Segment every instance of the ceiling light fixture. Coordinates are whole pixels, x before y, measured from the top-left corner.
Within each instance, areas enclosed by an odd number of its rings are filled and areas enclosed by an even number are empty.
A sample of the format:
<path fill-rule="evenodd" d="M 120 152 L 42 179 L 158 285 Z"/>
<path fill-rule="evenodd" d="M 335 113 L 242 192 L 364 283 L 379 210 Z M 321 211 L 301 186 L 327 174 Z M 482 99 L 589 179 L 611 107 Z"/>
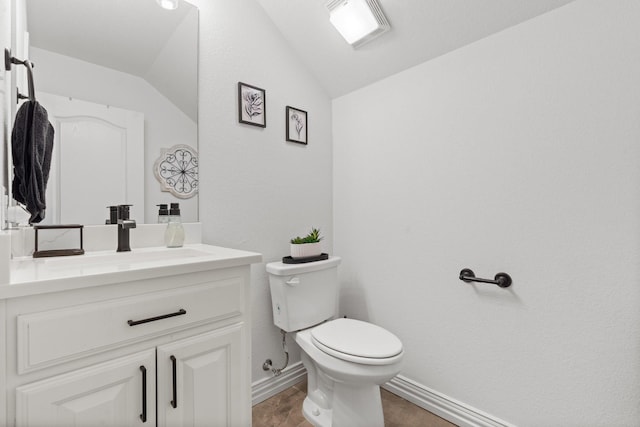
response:
<path fill-rule="evenodd" d="M 178 5 L 178 0 L 156 0 L 159 5 L 163 8 L 169 10 L 173 10 L 177 9 Z"/>
<path fill-rule="evenodd" d="M 330 22 L 336 28 L 346 41 L 354 47 L 358 47 L 372 40 L 390 29 L 390 26 L 379 5 L 377 0 L 330 0 L 325 4 L 330 14 Z"/>

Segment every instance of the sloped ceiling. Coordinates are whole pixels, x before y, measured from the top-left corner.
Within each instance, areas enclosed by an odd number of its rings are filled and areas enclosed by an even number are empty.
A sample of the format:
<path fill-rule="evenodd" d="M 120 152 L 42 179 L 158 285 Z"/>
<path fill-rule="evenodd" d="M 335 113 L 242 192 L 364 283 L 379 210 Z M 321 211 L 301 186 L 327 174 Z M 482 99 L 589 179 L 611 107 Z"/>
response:
<path fill-rule="evenodd" d="M 326 0 L 254 0 L 259 3 L 297 54 L 333 98 L 340 96 L 413 66 L 446 53 L 564 5 L 574 0 L 378 0 L 391 25 L 391 31 L 355 50 L 347 44 L 329 22 Z"/>
<path fill-rule="evenodd" d="M 357 49 L 350 47 L 329 23 L 325 0 L 247 0 L 257 2 L 279 30 L 287 42 L 333 99 L 413 66 L 446 53 L 564 5 L 575 0 L 378 0 L 391 25 L 391 31 Z M 165 44 L 180 24 L 186 21 L 186 7 L 168 13 L 156 6 L 155 0 L 113 0 L 109 1 L 69 0 L 27 0 L 31 42 L 35 46 L 147 78 L 154 63 L 160 57 L 168 57 L 162 51 Z M 172 68 L 171 78 L 160 79 L 155 75 L 153 84 L 192 117 L 196 110 L 184 107 L 193 100 L 179 99 L 186 92 L 168 87 L 172 83 L 194 77 L 178 74 L 188 72 L 182 67 L 165 67 L 166 61 L 160 68 Z M 134 40 L 138 43 L 135 48 L 131 49 Z"/>

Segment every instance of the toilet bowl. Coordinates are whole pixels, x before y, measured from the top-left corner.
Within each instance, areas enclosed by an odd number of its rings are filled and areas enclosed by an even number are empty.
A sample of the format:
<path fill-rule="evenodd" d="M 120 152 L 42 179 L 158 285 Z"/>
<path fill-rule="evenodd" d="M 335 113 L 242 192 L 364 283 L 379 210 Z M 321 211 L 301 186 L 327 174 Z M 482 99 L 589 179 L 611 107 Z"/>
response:
<path fill-rule="evenodd" d="M 307 371 L 308 392 L 302 407 L 305 418 L 316 427 L 384 427 L 384 422 L 379 385 L 388 381 L 400 372 L 404 351 L 401 341 L 392 333 L 377 325 L 354 319 L 336 318 L 337 300 L 337 267 L 341 258 L 332 257 L 328 260 L 304 264 L 269 263 L 267 267 L 270 277 L 274 323 L 286 332 L 293 332 L 294 341 L 300 346 L 302 362 Z"/>
<path fill-rule="evenodd" d="M 379 386 L 397 375 L 400 371 L 403 352 L 400 340 L 386 330 L 366 322 L 350 319 L 336 319 L 312 328 L 296 332 L 293 340 L 303 349 L 303 362 L 308 374 L 308 392 L 303 405 L 304 417 L 317 427 L 364 426 L 371 427 L 384 425 Z"/>

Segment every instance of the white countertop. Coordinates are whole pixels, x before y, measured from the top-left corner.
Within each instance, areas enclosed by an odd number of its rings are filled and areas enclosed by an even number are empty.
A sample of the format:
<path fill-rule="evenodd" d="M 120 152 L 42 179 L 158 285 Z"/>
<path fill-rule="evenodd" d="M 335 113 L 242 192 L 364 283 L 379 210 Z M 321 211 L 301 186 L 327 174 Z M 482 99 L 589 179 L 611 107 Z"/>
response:
<path fill-rule="evenodd" d="M 257 253 L 202 244 L 190 244 L 179 248 L 154 247 L 134 249 L 130 252 L 100 251 L 88 252 L 83 255 L 34 259 L 30 257 L 16 258 L 10 261 L 10 281 L 8 285 L 0 286 L 0 299 L 4 299 L 116 283 L 223 268 L 245 265 L 262 261 L 262 256 Z"/>

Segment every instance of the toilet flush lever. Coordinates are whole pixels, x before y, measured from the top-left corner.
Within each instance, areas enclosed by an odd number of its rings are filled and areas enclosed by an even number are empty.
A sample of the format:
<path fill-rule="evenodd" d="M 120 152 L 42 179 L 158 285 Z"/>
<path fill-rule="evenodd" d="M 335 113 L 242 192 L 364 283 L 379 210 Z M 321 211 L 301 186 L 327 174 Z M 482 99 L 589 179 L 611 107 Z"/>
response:
<path fill-rule="evenodd" d="M 287 285 L 292 286 L 296 286 L 300 284 L 300 279 L 297 277 L 293 277 L 285 282 Z"/>

